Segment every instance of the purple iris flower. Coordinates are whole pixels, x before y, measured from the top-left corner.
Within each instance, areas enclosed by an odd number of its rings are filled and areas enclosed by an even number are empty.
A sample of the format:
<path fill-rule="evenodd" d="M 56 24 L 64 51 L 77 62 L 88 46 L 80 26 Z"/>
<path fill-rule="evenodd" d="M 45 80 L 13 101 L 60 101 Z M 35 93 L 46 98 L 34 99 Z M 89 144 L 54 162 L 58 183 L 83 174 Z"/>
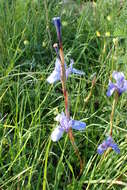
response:
<path fill-rule="evenodd" d="M 79 121 L 71 119 L 69 120 L 64 113 L 63 111 L 61 114 L 60 114 L 56 117 L 56 121 L 57 121 L 61 124 L 57 126 L 52 133 L 51 136 L 52 141 L 56 142 L 57 141 L 62 137 L 64 132 L 68 132 L 70 128 L 81 131 L 82 130 L 84 130 L 86 126 L 86 123 Z"/>
<path fill-rule="evenodd" d="M 52 19 L 54 26 L 55 24 L 57 35 L 57 37 L 59 41 L 60 44 L 61 42 L 61 38 L 62 40 L 61 33 L 61 22 L 60 17 L 55 17 Z"/>
<path fill-rule="evenodd" d="M 60 59 L 58 58 L 56 58 L 55 67 L 53 71 L 47 79 L 48 83 L 52 84 L 55 83 L 55 82 L 60 80 L 61 72 L 61 66 Z M 78 70 L 74 68 L 73 67 L 74 62 L 71 58 L 70 62 L 71 61 L 70 65 L 67 69 L 66 62 L 65 65 L 66 77 L 67 79 L 69 75 L 73 73 L 76 74 L 80 75 L 84 75 L 85 73 L 82 71 Z"/>
<path fill-rule="evenodd" d="M 107 139 L 102 142 L 103 143 L 99 145 L 97 151 L 99 155 L 100 153 L 100 155 L 104 153 L 104 151 L 105 151 L 110 147 L 117 153 L 119 154 L 120 152 L 120 148 L 119 150 L 118 146 L 113 140 L 111 136 L 108 136 Z"/>
<path fill-rule="evenodd" d="M 111 96 L 115 90 L 116 91 L 117 91 L 120 96 L 123 92 L 127 91 L 127 80 L 125 80 L 125 77 L 123 73 L 121 72 L 114 71 L 112 74 L 112 76 L 116 81 L 116 83 L 112 83 L 110 79 L 107 92 L 107 96 Z"/>

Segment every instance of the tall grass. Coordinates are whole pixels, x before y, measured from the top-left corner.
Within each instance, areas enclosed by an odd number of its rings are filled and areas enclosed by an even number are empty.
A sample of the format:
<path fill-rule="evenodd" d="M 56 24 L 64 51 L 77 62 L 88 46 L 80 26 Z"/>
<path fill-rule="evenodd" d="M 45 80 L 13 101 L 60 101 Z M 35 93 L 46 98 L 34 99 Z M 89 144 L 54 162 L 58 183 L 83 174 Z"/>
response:
<path fill-rule="evenodd" d="M 105 157 L 97 155 L 96 151 L 98 144 L 100 144 L 109 130 L 111 107 L 113 98 L 106 98 L 106 92 L 109 78 L 113 70 L 123 71 L 127 79 L 127 49 L 127 29 L 126 25 L 127 17 L 127 2 L 118 0 L 110 1 L 99 0 L 95 3 L 88 1 L 69 1 L 67 2 L 54 0 L 50 1 L 46 0 L 41 1 L 37 0 L 0 0 L 0 105 L 0 188 L 9 190 L 20 189 L 42 190 L 49 189 L 80 189 L 101 190 L 105 189 L 116 190 L 127 188 L 127 94 L 121 96 L 115 111 L 114 128 L 113 134 L 115 140 L 119 145 L 121 151 L 119 155 L 115 154 L 113 151 Z M 81 118 L 87 123 L 87 128 L 83 133 L 75 132 L 75 139 L 85 164 L 82 176 L 77 180 L 77 176 L 79 168 L 79 163 L 76 157 L 73 149 L 66 135 L 57 143 L 50 142 L 50 134 L 56 124 L 54 117 L 63 110 L 63 98 L 60 83 L 49 86 L 45 80 L 54 67 L 55 54 L 52 49 L 52 45 L 56 40 L 56 34 L 51 22 L 52 17 L 61 15 L 62 25 L 63 42 L 66 62 L 71 57 L 75 62 L 75 67 L 85 72 L 85 77 L 71 76 L 68 81 L 68 89 L 70 93 L 71 107 L 71 115 L 77 120 Z M 90 90 L 92 80 L 92 76 L 96 71 L 97 81 L 90 100 L 86 106 L 84 101 Z M 113 43 L 113 38 L 117 38 L 119 42 Z M 106 36 L 106 32 L 110 32 L 110 36 Z M 100 37 L 97 36 L 97 30 L 100 34 Z"/>

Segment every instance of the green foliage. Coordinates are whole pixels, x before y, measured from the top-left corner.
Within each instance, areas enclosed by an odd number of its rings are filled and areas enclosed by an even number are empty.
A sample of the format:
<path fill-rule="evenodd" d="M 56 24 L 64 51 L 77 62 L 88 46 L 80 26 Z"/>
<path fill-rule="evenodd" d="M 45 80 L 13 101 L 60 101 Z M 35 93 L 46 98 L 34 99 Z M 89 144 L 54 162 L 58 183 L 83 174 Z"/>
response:
<path fill-rule="evenodd" d="M 106 98 L 106 91 L 109 77 L 113 70 L 123 71 L 127 79 L 127 38 L 127 29 L 126 25 L 127 19 L 127 2 L 124 0 L 99 0 L 94 3 L 91 1 L 62 1 L 54 0 L 50 1 L 46 0 L 0 0 L 0 105 L 0 189 L 6 189 L 11 190 L 20 189 L 24 190 L 57 189 L 79 190 L 86 189 L 98 190 L 108 189 L 113 190 L 126 189 L 127 183 L 127 113 L 127 95 L 123 94 L 118 103 L 115 113 L 113 137 L 119 145 L 121 151 L 120 156 L 111 151 L 106 157 L 98 156 L 96 152 L 98 144 L 104 139 L 109 130 L 109 124 L 112 102 L 112 98 Z M 82 176 L 78 180 L 77 178 L 79 171 L 79 163 L 72 146 L 66 135 L 57 143 L 50 142 L 50 134 L 56 124 L 54 117 L 63 110 L 63 99 L 60 82 L 54 85 L 47 84 L 46 79 L 54 66 L 55 54 L 52 49 L 52 44 L 56 42 L 56 34 L 51 22 L 52 17 L 61 15 L 63 41 L 65 56 L 67 62 L 72 57 L 75 62 L 75 67 L 82 70 L 86 73 L 85 77 L 71 76 L 68 81 L 68 90 L 70 93 L 71 107 L 70 109 L 72 117 L 78 120 L 81 118 L 87 123 L 87 129 L 83 132 L 74 132 L 75 140 L 85 164 Z M 90 100 L 86 106 L 84 100 L 90 91 L 92 76 L 96 71 L 97 77 L 97 81 Z M 100 32 L 100 36 L 96 35 Z"/>

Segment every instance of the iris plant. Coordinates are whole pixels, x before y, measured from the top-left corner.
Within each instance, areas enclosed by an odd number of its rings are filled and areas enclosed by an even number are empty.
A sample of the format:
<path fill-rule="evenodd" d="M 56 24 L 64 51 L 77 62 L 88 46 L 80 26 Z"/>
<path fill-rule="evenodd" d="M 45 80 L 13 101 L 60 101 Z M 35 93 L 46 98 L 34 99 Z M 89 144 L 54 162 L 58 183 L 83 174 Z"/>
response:
<path fill-rule="evenodd" d="M 56 44 L 54 44 L 54 46 L 57 56 L 55 64 L 55 67 L 53 71 L 47 79 L 47 81 L 51 84 L 55 83 L 55 82 L 60 80 L 62 85 L 62 89 L 64 98 L 65 108 L 65 115 L 64 112 L 63 112 L 57 116 L 57 122 L 58 120 L 60 124 L 55 128 L 51 135 L 51 138 L 53 142 L 57 141 L 62 137 L 64 132 L 67 132 L 72 145 L 78 158 L 80 162 L 80 174 L 82 173 L 83 169 L 83 162 L 80 156 L 80 154 L 75 142 L 73 134 L 72 129 L 81 130 L 85 129 L 86 125 L 84 122 L 79 121 L 71 119 L 70 116 L 68 99 L 68 93 L 66 83 L 66 81 L 69 75 L 73 73 L 75 74 L 84 75 L 84 72 L 81 71 L 74 68 L 73 67 L 74 61 L 72 60 L 70 61 L 70 65 L 68 68 L 64 60 L 64 55 L 62 43 L 61 24 L 61 22 L 60 17 L 54 17 L 53 20 L 53 22 L 55 26 L 59 43 L 58 45 Z"/>
<path fill-rule="evenodd" d="M 119 72 L 115 71 L 112 74 L 112 78 L 115 79 L 116 83 L 113 83 L 110 79 L 109 83 L 107 93 L 106 93 L 108 97 L 112 95 L 115 91 L 116 92 L 114 98 L 112 106 L 112 109 L 110 117 L 110 130 L 109 134 L 110 134 L 108 138 L 100 144 L 97 150 L 98 154 L 103 154 L 103 152 L 109 148 L 109 147 L 113 149 L 116 153 L 120 153 L 120 149 L 119 149 L 117 144 L 113 141 L 112 136 L 113 128 L 113 124 L 115 109 L 116 103 L 117 105 L 118 98 L 123 92 L 127 91 L 127 80 L 125 80 L 125 76 L 124 76 L 123 72 Z"/>

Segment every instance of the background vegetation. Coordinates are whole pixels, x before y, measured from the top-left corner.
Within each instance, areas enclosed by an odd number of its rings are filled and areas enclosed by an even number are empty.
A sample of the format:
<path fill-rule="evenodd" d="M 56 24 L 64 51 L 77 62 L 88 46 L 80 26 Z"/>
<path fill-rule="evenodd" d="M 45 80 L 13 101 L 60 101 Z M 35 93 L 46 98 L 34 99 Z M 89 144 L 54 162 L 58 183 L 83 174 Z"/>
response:
<path fill-rule="evenodd" d="M 107 98 L 106 93 L 109 78 L 113 70 L 123 71 L 127 79 L 127 0 L 99 0 L 95 2 L 82 0 L 69 1 L 51 0 L 0 0 L 0 189 L 16 190 L 36 190 L 44 189 L 53 190 L 61 189 L 70 190 L 80 189 L 101 190 L 108 189 L 112 190 L 127 189 L 127 97 L 126 93 L 121 96 L 115 112 L 113 137 L 118 144 L 121 151 L 119 155 L 112 151 L 105 158 L 96 154 L 97 147 L 104 139 L 109 130 L 109 122 L 113 97 Z M 54 16 L 61 16 L 63 41 L 65 57 L 68 64 L 71 57 L 75 60 L 75 68 L 85 71 L 85 77 L 81 77 L 72 75 L 68 81 L 68 89 L 70 94 L 71 108 L 71 114 L 73 118 L 86 122 L 87 126 L 86 130 L 82 132 L 75 131 L 74 136 L 78 147 L 85 164 L 82 176 L 77 181 L 77 177 L 79 170 L 79 162 L 66 134 L 57 144 L 50 141 L 50 136 L 51 132 L 56 125 L 54 117 L 63 110 L 64 106 L 63 98 L 61 90 L 61 84 L 49 85 L 46 81 L 47 76 L 50 74 L 54 67 L 55 55 L 52 46 L 56 41 L 56 33 L 51 21 Z M 84 100 L 87 96 L 90 90 L 92 77 L 95 72 L 97 76 L 97 81 L 91 98 L 86 106 Z"/>

